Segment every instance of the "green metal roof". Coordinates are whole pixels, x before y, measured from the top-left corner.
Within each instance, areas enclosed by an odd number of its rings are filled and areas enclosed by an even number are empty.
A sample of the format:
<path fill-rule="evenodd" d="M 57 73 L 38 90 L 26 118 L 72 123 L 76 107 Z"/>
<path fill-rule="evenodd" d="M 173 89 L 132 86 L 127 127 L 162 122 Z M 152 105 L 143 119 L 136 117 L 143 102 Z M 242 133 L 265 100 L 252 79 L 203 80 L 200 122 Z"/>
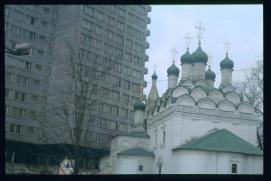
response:
<path fill-rule="evenodd" d="M 136 132 L 132 131 L 134 132 L 124 132 L 120 133 L 117 135 L 114 136 L 125 136 L 138 137 L 145 138 L 149 138 L 149 135 L 145 132 Z"/>
<path fill-rule="evenodd" d="M 263 155 L 263 154 L 262 150 L 258 149 L 258 148 L 237 136 L 229 131 L 225 129 L 223 129 L 217 131 L 201 137 L 193 140 L 176 148 L 172 149 L 172 151 L 181 150 L 179 149 L 192 150 L 202 150 L 211 151 L 226 152 L 230 152 L 246 154 L 255 155 Z"/>
<path fill-rule="evenodd" d="M 146 151 L 145 149 L 137 147 L 138 148 L 133 148 L 119 152 L 118 155 L 124 155 L 139 156 L 154 156 L 153 152 Z"/>

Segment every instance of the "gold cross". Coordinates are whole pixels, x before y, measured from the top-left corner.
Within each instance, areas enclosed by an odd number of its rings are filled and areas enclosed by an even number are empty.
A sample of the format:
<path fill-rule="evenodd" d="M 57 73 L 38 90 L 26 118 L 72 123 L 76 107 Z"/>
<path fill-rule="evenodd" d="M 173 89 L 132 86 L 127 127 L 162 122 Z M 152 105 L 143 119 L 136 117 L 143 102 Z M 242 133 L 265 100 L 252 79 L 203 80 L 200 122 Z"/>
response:
<path fill-rule="evenodd" d="M 157 65 L 156 64 L 152 65 L 154 66 L 154 73 L 156 70 Z"/>
<path fill-rule="evenodd" d="M 176 48 L 175 47 L 171 50 L 170 51 L 172 54 L 173 63 L 174 63 L 176 54 L 177 54 Z"/>
<path fill-rule="evenodd" d="M 212 61 L 213 57 L 210 52 L 208 55 L 208 64 L 210 68 Z"/>
<path fill-rule="evenodd" d="M 228 40 L 228 39 L 227 37 L 225 42 L 223 42 L 226 52 L 227 53 L 228 53 L 230 45 L 231 44 Z"/>
<path fill-rule="evenodd" d="M 197 37 L 199 38 L 199 42 L 201 40 L 202 36 L 202 31 L 206 29 L 203 27 L 202 26 L 201 22 L 199 22 L 199 25 L 194 27 L 197 29 L 198 29 L 198 32 Z"/>
<path fill-rule="evenodd" d="M 185 35 L 184 38 L 186 40 L 186 44 L 188 48 L 191 42 L 192 38 L 192 36 L 191 38 L 190 33 L 187 33 L 186 37 Z"/>

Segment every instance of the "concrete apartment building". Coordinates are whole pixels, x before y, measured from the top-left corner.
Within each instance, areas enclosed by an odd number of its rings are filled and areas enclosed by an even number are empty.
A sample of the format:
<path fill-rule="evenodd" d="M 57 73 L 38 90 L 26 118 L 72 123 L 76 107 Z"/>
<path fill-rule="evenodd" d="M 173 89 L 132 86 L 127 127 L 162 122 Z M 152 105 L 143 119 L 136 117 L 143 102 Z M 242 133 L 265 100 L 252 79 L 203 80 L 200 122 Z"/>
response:
<path fill-rule="evenodd" d="M 16 43 L 30 43 L 32 47 L 32 56 L 23 56 L 5 55 L 5 93 L 6 169 L 6 173 L 14 173 L 25 164 L 31 170 L 33 166 L 41 166 L 45 168 L 58 165 L 60 160 L 51 159 L 51 155 L 44 151 L 51 145 L 64 144 L 70 144 L 69 139 L 64 133 L 69 131 L 59 129 L 61 136 L 50 130 L 53 126 L 48 126 L 48 122 L 52 122 L 51 115 L 47 108 L 53 106 L 62 101 L 63 90 L 68 90 L 67 84 L 69 80 L 64 72 L 69 66 L 67 52 L 74 51 L 83 63 L 80 70 L 87 72 L 91 79 L 91 83 L 95 84 L 92 97 L 95 101 L 86 117 L 89 124 L 83 129 L 83 146 L 97 150 L 107 150 L 111 136 L 120 131 L 125 132 L 129 130 L 133 123 L 133 104 L 140 94 L 140 87 L 144 82 L 144 76 L 148 71 L 144 63 L 149 60 L 145 52 L 149 45 L 145 38 L 150 35 L 147 24 L 151 23 L 147 13 L 151 11 L 151 6 L 141 5 L 5 5 L 5 47 L 10 48 L 15 48 Z M 95 167 L 97 160 L 85 159 L 79 166 L 86 169 Z M 100 67 L 96 71 L 92 71 L 93 66 Z M 57 157 L 62 159 L 63 155 L 59 153 Z"/>

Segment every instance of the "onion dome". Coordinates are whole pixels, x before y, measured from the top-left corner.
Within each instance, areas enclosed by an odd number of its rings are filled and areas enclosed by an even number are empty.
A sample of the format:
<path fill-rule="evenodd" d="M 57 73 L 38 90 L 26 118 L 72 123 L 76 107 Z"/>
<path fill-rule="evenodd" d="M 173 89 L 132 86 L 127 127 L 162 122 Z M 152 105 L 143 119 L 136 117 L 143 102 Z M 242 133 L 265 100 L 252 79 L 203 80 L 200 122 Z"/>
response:
<path fill-rule="evenodd" d="M 208 57 L 206 53 L 202 50 L 200 45 L 199 45 L 196 51 L 192 53 L 192 55 L 194 58 L 194 62 L 203 63 L 205 63 L 206 65 L 208 58 Z"/>
<path fill-rule="evenodd" d="M 152 79 L 153 79 L 157 80 L 158 78 L 158 77 L 155 72 L 154 72 L 152 76 L 151 75 Z"/>
<path fill-rule="evenodd" d="M 189 51 L 188 47 L 186 53 L 182 55 L 180 61 L 181 59 L 181 64 L 193 64 L 194 58 L 189 52 Z"/>
<path fill-rule="evenodd" d="M 214 72 L 210 69 L 210 65 L 209 67 L 205 74 L 205 79 L 207 80 L 211 80 L 215 81 L 216 76 Z"/>
<path fill-rule="evenodd" d="M 146 107 L 146 104 L 138 99 L 135 103 L 134 106 L 134 110 L 143 110 L 144 111 Z"/>
<path fill-rule="evenodd" d="M 180 72 L 178 68 L 176 67 L 174 63 L 167 69 L 167 74 L 170 75 L 174 75 L 178 76 Z"/>
<path fill-rule="evenodd" d="M 222 69 L 226 69 L 227 68 L 232 70 L 234 66 L 234 64 L 232 60 L 230 58 L 229 60 L 228 53 L 226 53 L 226 57 L 220 62 L 220 68 Z"/>

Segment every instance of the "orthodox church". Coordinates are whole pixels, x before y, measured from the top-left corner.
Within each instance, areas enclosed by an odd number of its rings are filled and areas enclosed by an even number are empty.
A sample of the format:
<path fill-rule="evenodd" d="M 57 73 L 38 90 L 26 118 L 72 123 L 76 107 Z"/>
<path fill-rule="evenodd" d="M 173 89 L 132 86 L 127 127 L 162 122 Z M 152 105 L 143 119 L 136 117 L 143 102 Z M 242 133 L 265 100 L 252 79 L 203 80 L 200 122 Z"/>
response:
<path fill-rule="evenodd" d="M 112 138 L 110 150 L 110 155 L 103 158 L 100 162 L 101 174 L 263 174 L 263 152 L 256 147 L 256 133 L 258 120 L 253 106 L 246 102 L 242 101 L 241 97 L 235 92 L 232 83 L 232 75 L 234 64 L 227 52 L 224 59 L 220 62 L 221 74 L 221 83 L 219 88 L 215 88 L 214 84 L 216 76 L 209 66 L 206 72 L 208 56 L 203 50 L 199 39 L 198 48 L 191 54 L 188 47 L 184 54 L 180 57 L 181 69 L 181 80 L 178 82 L 180 71 L 174 62 L 167 70 L 168 78 L 168 87 L 164 94 L 160 97 L 157 90 L 156 83 L 158 77 L 154 71 L 152 78 L 152 86 L 148 96 L 146 102 L 139 99 L 134 105 L 135 116 L 134 121 L 134 127 L 132 131 L 127 133 L 122 133 Z"/>

